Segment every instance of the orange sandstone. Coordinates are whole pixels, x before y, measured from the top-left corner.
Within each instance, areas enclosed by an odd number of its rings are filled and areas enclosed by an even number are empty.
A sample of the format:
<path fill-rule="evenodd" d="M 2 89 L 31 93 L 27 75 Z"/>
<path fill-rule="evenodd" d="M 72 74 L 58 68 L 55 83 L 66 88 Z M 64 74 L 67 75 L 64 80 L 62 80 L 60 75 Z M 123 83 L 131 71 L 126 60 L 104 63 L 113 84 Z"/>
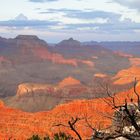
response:
<path fill-rule="evenodd" d="M 92 126 L 96 128 L 105 128 L 111 125 L 111 119 L 109 119 L 113 114 L 113 110 L 111 106 L 104 102 L 104 100 L 111 100 L 108 96 L 108 98 L 103 98 L 88 100 L 76 100 L 66 104 L 59 105 L 52 110 L 47 112 L 30 113 L 24 112 L 21 111 L 16 109 L 8 108 L 2 105 L 0 108 L 0 117 L 1 115 L 0 124 L 0 140 L 12 138 L 13 139 L 24 140 L 28 138 L 34 134 L 37 134 L 41 136 L 45 136 L 47 134 L 51 136 L 55 133 L 61 131 L 65 131 L 63 132 L 68 133 L 74 136 L 74 134 L 69 128 L 63 127 L 56 127 L 55 125 L 59 124 L 60 123 L 67 124 L 68 120 L 70 120 L 71 116 L 76 117 L 82 117 L 86 116 L 90 118 L 89 121 Z M 115 103 L 119 105 L 119 104 L 123 104 L 125 99 L 129 102 L 132 97 L 135 102 L 137 100 L 137 96 L 133 93 L 133 89 L 129 90 L 129 91 L 116 94 Z M 85 139 L 89 138 L 92 134 L 91 128 L 87 128 L 84 120 L 82 120 L 77 123 L 77 128 L 82 137 Z M 140 88 L 140 84 L 138 84 L 137 89 L 139 92 Z"/>
<path fill-rule="evenodd" d="M 115 84 L 121 85 L 126 84 L 128 84 L 134 81 L 135 77 L 138 79 L 140 79 L 140 67 L 132 66 L 134 67 L 130 67 L 130 68 L 119 71 L 115 77 L 113 79 L 115 80 L 114 83 Z"/>
<path fill-rule="evenodd" d="M 73 77 L 70 76 L 66 78 L 59 83 L 59 87 L 64 88 L 62 87 L 68 86 L 77 85 L 81 84 L 79 80 L 73 78 Z"/>

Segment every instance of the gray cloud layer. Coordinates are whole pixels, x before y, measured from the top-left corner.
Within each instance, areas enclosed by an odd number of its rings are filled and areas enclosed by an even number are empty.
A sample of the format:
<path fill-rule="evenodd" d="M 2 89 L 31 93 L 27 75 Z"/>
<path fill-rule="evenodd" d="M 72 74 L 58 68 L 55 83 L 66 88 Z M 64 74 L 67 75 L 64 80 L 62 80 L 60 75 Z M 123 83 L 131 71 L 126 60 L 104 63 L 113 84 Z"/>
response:
<path fill-rule="evenodd" d="M 134 22 L 129 19 L 120 20 L 122 15 L 109 12 L 99 11 L 87 10 L 89 11 L 80 10 L 62 9 L 48 9 L 45 11 L 39 13 L 44 14 L 51 14 L 55 13 L 59 14 L 59 12 L 60 12 L 64 13 L 64 17 L 74 18 L 87 21 L 84 23 L 82 22 L 83 23 L 71 24 L 73 23 L 66 24 L 59 21 L 59 19 L 53 19 L 56 21 L 46 20 L 29 20 L 23 15 L 17 16 L 19 17 L 14 20 L 2 21 L 0 21 L 0 26 L 13 27 L 21 28 L 26 27 L 28 27 L 36 29 L 41 29 L 54 30 L 58 32 L 69 31 L 77 31 L 81 30 L 84 32 L 91 32 L 104 33 L 116 34 L 127 33 L 131 33 L 135 31 L 140 29 L 140 24 Z M 95 23 L 87 22 L 89 20 L 96 20 L 96 18 L 107 19 L 107 22 L 103 23 Z M 55 28 L 58 27 L 61 26 L 61 28 Z M 27 19 L 25 20 L 20 20 L 22 19 Z"/>
<path fill-rule="evenodd" d="M 26 27 L 37 28 L 42 27 L 43 28 L 51 26 L 52 26 L 56 25 L 55 26 L 60 22 L 55 21 L 51 21 L 39 20 L 8 20 L 6 21 L 0 21 L 0 26 L 13 27 L 21 28 Z"/>
<path fill-rule="evenodd" d="M 132 31 L 140 29 L 140 24 L 133 22 L 129 19 L 120 20 L 121 18 L 121 14 L 116 14 L 116 13 L 100 11 L 90 10 L 86 11 L 84 10 L 80 10 L 62 9 L 47 9 L 47 11 L 41 12 L 39 13 L 44 14 L 49 14 L 63 13 L 65 17 L 74 18 L 82 20 L 96 20 L 96 18 L 107 19 L 107 23 L 97 24 L 90 23 L 72 24 L 71 23 L 66 25 L 64 29 L 69 30 L 75 30 L 81 28 L 91 28 L 91 30 L 96 28 L 96 30 L 93 31 L 95 32 L 106 32 L 113 33 L 130 32 L 134 32 Z"/>
<path fill-rule="evenodd" d="M 118 18 L 121 16 L 119 14 L 115 14 L 110 12 L 99 11 L 95 11 L 91 10 L 92 11 L 79 10 L 63 9 L 49 9 L 45 12 L 39 12 L 42 14 L 50 14 L 57 13 L 61 12 L 65 14 L 65 16 L 71 18 L 85 19 L 89 20 L 87 19 L 103 18 L 111 18 L 109 19 Z"/>
<path fill-rule="evenodd" d="M 119 3 L 119 4 L 127 7 L 131 9 L 135 9 L 139 11 L 140 11 L 140 0 L 113 0 L 113 2 Z"/>

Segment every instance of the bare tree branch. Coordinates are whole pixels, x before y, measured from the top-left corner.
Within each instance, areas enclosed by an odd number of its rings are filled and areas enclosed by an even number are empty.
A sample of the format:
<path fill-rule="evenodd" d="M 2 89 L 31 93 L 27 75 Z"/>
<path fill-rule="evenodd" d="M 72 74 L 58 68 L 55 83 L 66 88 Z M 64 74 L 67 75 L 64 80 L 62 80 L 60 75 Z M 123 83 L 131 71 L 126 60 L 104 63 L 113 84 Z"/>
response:
<path fill-rule="evenodd" d="M 140 97 L 138 92 L 137 91 L 136 86 L 137 88 L 137 83 L 138 83 L 136 78 L 135 77 L 134 88 L 134 93 L 135 93 L 137 97 L 137 101 L 139 112 L 140 110 Z"/>

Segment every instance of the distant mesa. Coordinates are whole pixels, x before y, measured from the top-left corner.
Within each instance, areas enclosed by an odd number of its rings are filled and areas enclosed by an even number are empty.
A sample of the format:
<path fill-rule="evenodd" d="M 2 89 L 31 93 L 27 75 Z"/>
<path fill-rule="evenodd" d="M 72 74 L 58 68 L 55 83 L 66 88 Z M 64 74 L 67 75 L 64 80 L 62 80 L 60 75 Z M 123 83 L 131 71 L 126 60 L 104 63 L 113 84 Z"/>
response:
<path fill-rule="evenodd" d="M 77 41 L 75 40 L 71 37 L 72 38 L 70 38 L 66 41 Z"/>
<path fill-rule="evenodd" d="M 14 39 L 27 40 L 38 40 L 39 38 L 35 35 L 19 35 Z"/>
<path fill-rule="evenodd" d="M 20 58 L 22 59 L 16 60 L 12 59 L 16 62 L 25 62 L 25 60 L 29 62 L 40 61 L 45 61 L 49 60 L 50 61 L 54 64 L 54 63 L 59 64 L 70 65 L 75 67 L 79 65 L 79 63 L 90 66 L 90 67 L 94 66 L 94 63 L 90 61 L 86 60 L 79 59 L 70 57 L 71 58 L 67 58 L 60 53 L 59 52 L 55 52 L 48 50 L 50 49 L 48 45 L 45 41 L 40 39 L 35 35 L 19 35 L 14 39 L 12 39 L 4 41 L 4 44 L 2 40 L 0 43 L 3 44 L 0 46 L 13 46 L 13 48 L 11 47 L 7 49 L 11 50 L 9 52 L 9 57 L 10 55 L 12 56 L 14 51 L 17 51 L 17 54 L 18 56 L 20 52 Z M 77 41 L 76 41 L 71 38 L 70 39 L 66 41 L 66 46 L 72 45 L 73 47 L 74 49 L 75 45 L 74 46 L 69 42 L 73 42 L 76 44 L 81 44 L 76 42 L 79 42 Z M 62 51 L 63 49 L 64 48 L 72 48 L 72 47 L 68 47 L 62 46 Z M 0 60 L 1 61 L 3 62 L 3 60 L 1 57 Z M 1 38 L 0 38 L 1 40 L 3 39 Z M 26 58 L 25 57 L 26 54 Z M 24 57 L 25 59 L 23 59 Z M 30 61 L 29 59 L 30 57 Z M 70 43 L 67 43 L 68 42 Z M 61 46 L 60 47 L 61 49 Z"/>
<path fill-rule="evenodd" d="M 66 78 L 59 83 L 59 87 L 62 88 L 67 86 L 80 85 L 82 83 L 80 81 L 70 76 Z"/>
<path fill-rule="evenodd" d="M 46 41 L 45 43 L 45 41 L 40 39 L 35 35 L 19 35 L 14 39 L 13 40 L 15 44 L 17 48 L 18 47 L 22 48 L 22 52 L 24 52 L 24 54 L 28 52 L 27 51 L 26 49 L 28 48 L 33 49 L 30 51 L 34 52 L 35 51 L 34 48 L 38 48 L 40 49 L 44 48 L 47 49 L 48 45 Z M 31 52 L 29 52 L 30 54 L 31 56 Z"/>
<path fill-rule="evenodd" d="M 80 46 L 81 44 L 81 42 L 73 39 L 74 38 L 69 38 L 68 40 L 64 40 L 57 44 L 57 46 L 62 46 L 63 47 L 64 46 L 69 47 L 76 46 Z"/>
<path fill-rule="evenodd" d="M 24 84 L 20 84 L 18 87 L 16 96 L 17 95 L 18 96 L 25 96 L 23 95 L 34 94 L 38 92 L 36 91 L 44 91 L 42 90 L 46 91 L 52 88 L 52 86 L 47 84 L 43 84 L 31 83 L 22 83 Z"/>

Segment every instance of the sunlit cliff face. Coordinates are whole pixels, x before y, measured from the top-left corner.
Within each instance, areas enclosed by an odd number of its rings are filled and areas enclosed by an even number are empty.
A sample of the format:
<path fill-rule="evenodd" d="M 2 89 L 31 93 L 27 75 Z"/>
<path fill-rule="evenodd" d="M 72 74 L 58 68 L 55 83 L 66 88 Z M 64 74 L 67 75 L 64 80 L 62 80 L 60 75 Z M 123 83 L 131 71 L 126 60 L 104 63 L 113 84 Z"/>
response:
<path fill-rule="evenodd" d="M 79 85 L 81 84 L 79 80 L 75 79 L 72 77 L 68 77 L 66 78 L 59 83 L 59 87 L 62 88 L 66 86 Z"/>
<path fill-rule="evenodd" d="M 81 82 L 79 80 L 75 79 L 74 78 L 69 76 L 69 77 L 66 78 L 59 82 L 58 85 L 51 85 L 45 84 L 29 83 L 24 83 L 19 85 L 17 89 L 17 94 L 15 95 L 20 96 L 21 96 L 33 94 L 38 94 L 35 92 L 39 91 L 42 92 L 40 91 L 44 92 L 42 91 L 46 92 L 45 91 L 49 93 L 50 94 L 49 92 L 52 92 L 53 95 L 56 91 L 56 89 L 60 89 L 58 88 L 63 89 L 65 87 L 69 87 L 74 86 L 81 85 Z"/>
<path fill-rule="evenodd" d="M 114 78 L 115 80 L 114 84 L 122 85 L 131 83 L 132 81 L 133 83 L 136 77 L 138 81 L 140 78 L 140 67 L 133 66 L 127 69 L 122 70 L 119 72 L 118 73 Z"/>
<path fill-rule="evenodd" d="M 1 125 L 0 130 L 0 134 L 1 138 L 8 138 L 12 136 L 12 137 L 20 140 L 28 138 L 34 134 L 44 135 L 45 137 L 46 133 L 51 136 L 56 132 L 61 131 L 59 130 L 63 131 L 67 132 L 73 136 L 74 136 L 73 132 L 68 128 L 60 127 L 52 127 L 56 124 L 61 123 L 67 124 L 68 120 L 70 120 L 70 116 L 77 117 L 83 117 L 85 116 L 90 117 L 89 121 L 92 125 L 94 127 L 98 129 L 99 128 L 105 128 L 111 125 L 112 119 L 108 119 L 113 115 L 113 110 L 111 106 L 104 101 L 105 100 L 111 100 L 111 98 L 98 98 L 100 99 L 84 100 L 76 100 L 72 102 L 65 104 L 59 105 L 52 110 L 47 112 L 31 113 L 27 113 L 14 109 L 9 108 L 5 107 L 1 101 L 0 104 L 0 117 L 1 115 L 0 123 Z M 124 104 L 126 98 L 128 102 L 130 102 L 132 97 L 134 102 L 137 100 L 137 96 L 133 93 L 133 87 L 131 90 L 124 92 L 119 93 L 115 95 L 116 99 L 115 101 L 116 105 Z M 85 138 L 90 137 L 92 133 L 91 129 L 87 128 L 84 120 L 82 120 L 77 123 L 77 129 L 83 138 Z M 136 88 L 139 90 L 139 83 Z"/>

